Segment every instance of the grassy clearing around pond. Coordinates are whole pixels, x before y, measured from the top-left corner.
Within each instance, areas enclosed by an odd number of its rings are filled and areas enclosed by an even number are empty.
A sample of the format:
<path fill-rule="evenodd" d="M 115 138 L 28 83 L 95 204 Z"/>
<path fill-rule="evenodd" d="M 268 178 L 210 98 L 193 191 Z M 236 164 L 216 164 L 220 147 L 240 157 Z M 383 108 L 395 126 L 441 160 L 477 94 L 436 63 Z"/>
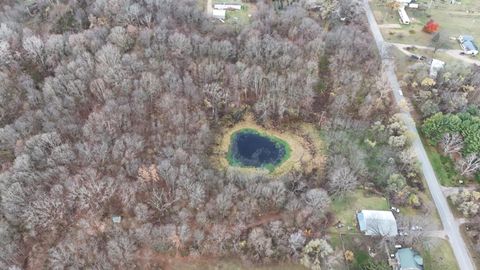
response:
<path fill-rule="evenodd" d="M 261 132 L 255 129 L 249 128 L 245 128 L 236 131 L 231 134 L 230 141 L 230 146 L 227 155 L 227 159 L 230 165 L 232 166 L 245 167 L 249 166 L 244 166 L 237 161 L 233 156 L 232 149 L 232 145 L 235 138 L 239 133 L 246 133 L 255 134 L 267 138 L 274 143 L 276 148 L 282 147 L 285 151 L 282 158 L 278 164 L 272 164 L 270 163 L 262 166 L 271 172 L 277 167 L 290 158 L 292 150 L 289 144 L 283 140 L 277 137 L 271 135 L 266 132 Z"/>
<path fill-rule="evenodd" d="M 322 148 L 322 142 L 320 136 L 316 133 L 310 131 L 315 129 L 310 124 L 304 123 L 300 124 L 294 128 L 286 128 L 282 130 L 277 127 L 270 126 L 268 123 L 263 126 L 258 125 L 254 120 L 253 115 L 247 114 L 243 120 L 228 128 L 220 130 L 216 138 L 216 145 L 213 150 L 213 154 L 211 157 L 212 164 L 221 170 L 232 168 L 228 160 L 228 154 L 230 146 L 232 134 L 243 129 L 250 129 L 273 136 L 287 143 L 290 147 L 291 151 L 287 159 L 273 170 L 269 173 L 273 176 L 281 175 L 293 170 L 300 170 L 308 173 L 315 169 L 320 170 L 324 167 L 325 159 L 323 152 L 318 150 Z M 244 173 L 263 174 L 269 174 L 268 170 L 264 168 L 234 167 Z"/>

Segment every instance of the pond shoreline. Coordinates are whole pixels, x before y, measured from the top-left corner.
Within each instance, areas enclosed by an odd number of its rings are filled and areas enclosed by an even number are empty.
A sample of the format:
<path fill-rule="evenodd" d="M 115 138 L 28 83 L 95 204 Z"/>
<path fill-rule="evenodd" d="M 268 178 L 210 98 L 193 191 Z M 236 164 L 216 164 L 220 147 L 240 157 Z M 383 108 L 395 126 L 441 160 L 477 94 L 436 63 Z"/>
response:
<path fill-rule="evenodd" d="M 280 131 L 273 128 L 266 128 L 259 125 L 254 121 L 252 115 L 246 115 L 244 119 L 233 126 L 225 129 L 216 138 L 216 145 L 212 157 L 212 161 L 215 166 L 222 170 L 230 168 L 234 168 L 245 173 L 264 174 L 269 174 L 275 176 L 281 175 L 291 171 L 300 170 L 311 170 L 323 167 L 324 159 L 319 150 L 322 144 L 320 136 L 311 139 L 313 130 L 306 122 L 299 130 L 290 130 Z M 264 168 L 246 167 L 241 167 L 231 166 L 228 160 L 228 156 L 232 135 L 237 132 L 245 129 L 250 129 L 270 137 L 275 137 L 283 141 L 289 145 L 291 151 L 289 157 L 283 161 L 271 171 Z M 304 139 L 309 136 L 311 140 Z"/>

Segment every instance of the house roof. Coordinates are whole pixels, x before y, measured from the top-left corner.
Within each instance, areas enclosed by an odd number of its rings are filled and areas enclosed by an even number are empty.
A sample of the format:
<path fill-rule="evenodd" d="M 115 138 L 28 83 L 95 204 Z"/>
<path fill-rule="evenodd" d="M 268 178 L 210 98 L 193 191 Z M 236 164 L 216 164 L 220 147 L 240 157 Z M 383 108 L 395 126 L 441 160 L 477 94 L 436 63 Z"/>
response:
<path fill-rule="evenodd" d="M 398 235 L 398 230 L 396 221 L 391 211 L 364 210 L 361 210 L 357 215 L 360 231 L 364 232 L 366 236 L 367 235 L 395 236 Z"/>
<path fill-rule="evenodd" d="M 478 51 L 478 49 L 474 42 L 471 40 L 465 40 L 463 43 L 463 44 L 465 48 L 465 50 L 470 51 Z"/>
<path fill-rule="evenodd" d="M 468 35 L 462 35 L 463 40 L 466 41 L 473 41 L 474 39 L 472 36 Z"/>
<path fill-rule="evenodd" d="M 423 260 L 418 253 L 411 248 L 402 248 L 397 251 L 396 256 L 396 257 L 399 262 L 400 266 L 400 270 L 423 270 Z"/>
<path fill-rule="evenodd" d="M 460 37 L 459 35 L 459 40 L 461 44 L 461 45 L 465 52 L 474 52 L 474 51 L 478 52 L 478 48 L 475 43 L 473 37 L 468 35 L 461 35 Z"/>

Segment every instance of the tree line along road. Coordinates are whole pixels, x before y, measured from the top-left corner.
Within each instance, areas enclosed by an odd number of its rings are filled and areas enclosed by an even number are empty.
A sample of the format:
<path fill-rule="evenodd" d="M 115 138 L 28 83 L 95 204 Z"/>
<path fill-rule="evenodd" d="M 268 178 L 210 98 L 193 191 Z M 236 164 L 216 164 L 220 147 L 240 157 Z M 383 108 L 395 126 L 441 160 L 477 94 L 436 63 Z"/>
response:
<path fill-rule="evenodd" d="M 453 214 L 442 191 L 419 135 L 414 121 L 409 111 L 402 106 L 398 106 L 400 109 L 401 117 L 412 136 L 412 146 L 421 164 L 421 168 L 444 228 L 446 234 L 450 243 L 457 261 L 458 265 L 461 270 L 472 270 L 476 269 L 474 262 L 465 242 L 460 233 L 460 226 L 455 219 Z M 369 4 L 368 0 L 364 0 L 364 5 L 369 25 L 377 46 L 382 56 L 382 69 L 386 76 L 390 84 L 396 104 L 399 105 L 406 102 L 401 90 L 398 80 L 395 73 L 393 60 L 384 58 L 383 53 L 389 44 L 385 42 L 379 28 Z"/>

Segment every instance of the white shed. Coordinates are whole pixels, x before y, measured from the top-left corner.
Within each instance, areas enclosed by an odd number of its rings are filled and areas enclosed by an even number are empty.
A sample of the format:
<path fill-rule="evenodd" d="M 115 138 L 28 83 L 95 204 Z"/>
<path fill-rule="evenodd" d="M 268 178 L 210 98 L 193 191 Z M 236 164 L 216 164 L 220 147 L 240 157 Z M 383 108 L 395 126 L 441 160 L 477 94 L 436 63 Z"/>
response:
<path fill-rule="evenodd" d="M 120 223 L 122 219 L 122 217 L 120 216 L 112 216 L 112 222 L 115 223 Z"/>
<path fill-rule="evenodd" d="M 366 235 L 373 236 L 398 236 L 398 231 L 396 219 L 391 211 L 365 210 L 363 210 L 357 213 L 357 218 L 360 230 L 362 232 Z"/>
<path fill-rule="evenodd" d="M 214 9 L 225 10 L 241 10 L 242 5 L 240 4 L 214 4 Z"/>
<path fill-rule="evenodd" d="M 226 15 L 226 10 L 213 9 L 212 16 L 217 19 L 221 19 L 221 20 L 225 19 Z"/>

